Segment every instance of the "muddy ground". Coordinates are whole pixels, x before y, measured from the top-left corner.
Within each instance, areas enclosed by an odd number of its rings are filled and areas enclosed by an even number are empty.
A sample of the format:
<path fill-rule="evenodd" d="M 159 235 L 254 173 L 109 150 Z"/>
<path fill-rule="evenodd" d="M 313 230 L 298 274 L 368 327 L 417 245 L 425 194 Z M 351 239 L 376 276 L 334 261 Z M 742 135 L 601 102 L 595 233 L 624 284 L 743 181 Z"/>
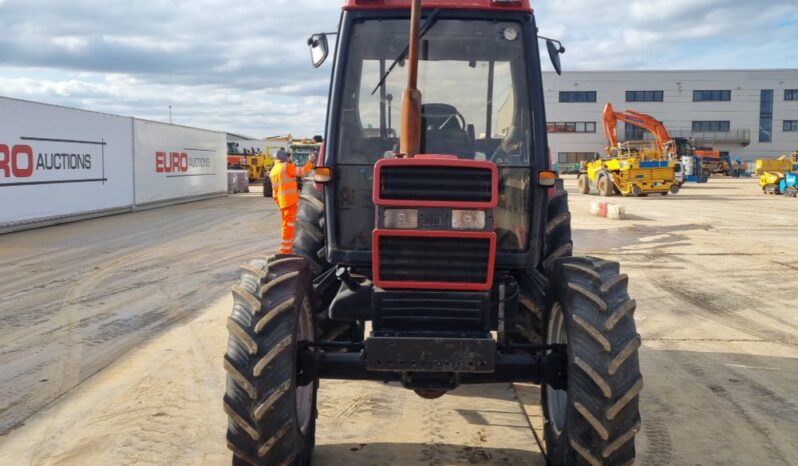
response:
<path fill-rule="evenodd" d="M 226 341 L 224 322 L 232 302 L 227 291 L 235 278 L 237 266 L 247 258 L 276 248 L 279 218 L 272 202 L 254 193 L 0 236 L 0 439 L 0 464 L 17 465 L 205 465 L 230 464 L 223 437 L 227 419 L 221 409 L 224 374 L 221 363 Z M 691 185 L 677 196 L 614 200 L 630 212 L 629 220 L 615 221 L 589 216 L 589 203 L 600 198 L 576 194 L 574 180 L 568 179 L 577 251 L 620 261 L 638 305 L 636 317 L 644 342 L 640 357 L 646 385 L 642 395 L 643 431 L 638 437 L 639 465 L 798 464 L 798 305 L 798 200 L 762 195 L 755 181 L 718 178 L 705 185 Z M 545 464 L 530 426 L 541 427 L 536 387 L 524 385 L 465 386 L 437 401 L 426 401 L 392 384 L 322 381 L 314 465 L 472 465 Z"/>

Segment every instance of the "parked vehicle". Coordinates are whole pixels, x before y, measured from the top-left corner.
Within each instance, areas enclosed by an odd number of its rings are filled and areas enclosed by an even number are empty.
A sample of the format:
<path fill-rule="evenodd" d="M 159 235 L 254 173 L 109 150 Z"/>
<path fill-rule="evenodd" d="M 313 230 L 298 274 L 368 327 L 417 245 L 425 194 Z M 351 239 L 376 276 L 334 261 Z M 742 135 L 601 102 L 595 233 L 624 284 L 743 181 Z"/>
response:
<path fill-rule="evenodd" d="M 317 394 L 320 378 L 394 381 L 428 399 L 438 398 L 462 384 L 524 381 L 541 385 L 545 437 L 549 464 L 628 465 L 635 457 L 634 436 L 642 428 L 638 406 L 642 383 L 637 352 L 641 344 L 633 316 L 635 307 L 617 263 L 590 257 L 570 257 L 573 249 L 567 197 L 549 163 L 537 28 L 529 1 L 449 0 L 423 10 L 418 0 L 347 0 L 341 19 L 332 81 L 323 164 L 315 169 L 314 182 L 302 186 L 293 254 L 249 261 L 233 293 L 235 302 L 229 325 L 229 345 L 223 362 L 228 375 L 224 404 L 229 419 L 227 439 L 237 465 L 309 465 L 314 442 Z M 319 66 L 329 54 L 327 35 L 318 33 L 309 40 L 314 65 Z M 403 95 L 398 139 L 388 118 L 389 95 Z M 556 40 L 543 38 L 557 72 L 564 49 Z M 473 98 L 473 89 L 485 90 L 485 98 Z M 502 103 L 514 111 L 496 115 Z M 506 131 L 492 131 L 501 122 Z"/>
<path fill-rule="evenodd" d="M 670 137 L 664 125 L 649 115 L 631 110 L 616 112 L 612 104 L 607 102 L 603 113 L 604 129 L 608 142 L 607 155 L 587 163 L 585 168 L 578 177 L 579 191 L 584 194 L 589 194 L 594 187 L 602 197 L 617 194 L 625 196 L 645 196 L 656 193 L 663 195 L 679 193 L 680 183 L 684 182 L 682 167 L 672 148 Z M 629 143 L 619 144 L 617 134 L 617 121 L 623 121 L 648 130 L 655 136 L 653 147 L 633 146 Z"/>

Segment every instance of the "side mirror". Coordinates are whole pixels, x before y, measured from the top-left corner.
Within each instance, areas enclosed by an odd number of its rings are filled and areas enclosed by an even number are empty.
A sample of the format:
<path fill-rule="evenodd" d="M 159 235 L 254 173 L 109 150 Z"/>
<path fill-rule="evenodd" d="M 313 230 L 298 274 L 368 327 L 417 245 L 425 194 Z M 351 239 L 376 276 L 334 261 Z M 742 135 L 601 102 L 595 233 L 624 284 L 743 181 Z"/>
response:
<path fill-rule="evenodd" d="M 323 33 L 321 34 L 315 34 L 308 39 L 307 43 L 310 48 L 312 63 L 315 69 L 319 67 L 324 63 L 328 56 L 329 52 L 329 47 L 327 35 Z"/>
<path fill-rule="evenodd" d="M 560 42 L 552 39 L 546 39 L 546 43 L 549 56 L 553 66 L 558 75 L 562 75 L 562 67 L 561 62 L 560 55 L 565 53 L 565 49 Z"/>

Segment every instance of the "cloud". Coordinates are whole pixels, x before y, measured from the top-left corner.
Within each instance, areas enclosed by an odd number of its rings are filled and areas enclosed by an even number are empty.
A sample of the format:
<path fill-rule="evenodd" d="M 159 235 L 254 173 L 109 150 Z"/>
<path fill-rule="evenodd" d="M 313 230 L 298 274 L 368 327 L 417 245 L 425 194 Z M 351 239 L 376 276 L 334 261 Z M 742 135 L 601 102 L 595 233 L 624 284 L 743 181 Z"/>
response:
<path fill-rule="evenodd" d="M 798 33 L 798 11 L 793 0 L 762 0 L 755 2 L 739 0 L 563 0 L 556 2 L 539 2 L 536 7 L 539 28 L 544 35 L 554 35 L 564 40 L 568 53 L 563 58 L 565 69 L 580 70 L 659 69 L 684 69 L 785 68 L 798 66 L 798 54 L 794 47 L 779 46 Z M 763 50 L 763 44 L 769 44 L 768 50 Z"/>
<path fill-rule="evenodd" d="M 305 40 L 312 32 L 335 30 L 343 0 L 274 0 L 241 3 L 218 0 L 153 0 L 146 2 L 111 2 L 99 0 L 0 0 L 0 93 L 9 96 L 160 120 L 168 120 L 168 105 L 172 105 L 175 122 L 260 136 L 288 133 L 310 135 L 323 132 L 330 65 L 318 70 L 311 68 Z M 798 66 L 798 49 L 785 45 L 798 34 L 798 14 L 793 0 L 763 0 L 756 2 L 737 0 L 563 0 L 534 2 L 541 33 L 563 39 L 569 52 L 563 57 L 565 69 L 752 68 Z"/>

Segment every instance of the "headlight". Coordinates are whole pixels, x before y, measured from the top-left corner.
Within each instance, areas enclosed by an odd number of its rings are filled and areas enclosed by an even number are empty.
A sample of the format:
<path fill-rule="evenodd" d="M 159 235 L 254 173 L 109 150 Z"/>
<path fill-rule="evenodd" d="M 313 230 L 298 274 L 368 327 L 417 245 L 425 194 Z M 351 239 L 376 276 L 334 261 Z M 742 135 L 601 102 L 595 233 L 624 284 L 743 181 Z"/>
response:
<path fill-rule="evenodd" d="M 452 228 L 456 230 L 483 230 L 486 225 L 486 215 L 485 211 L 479 210 L 452 210 Z"/>
<path fill-rule="evenodd" d="M 384 223 L 386 228 L 397 229 L 414 229 L 418 228 L 418 210 L 414 209 L 386 209 L 384 212 Z"/>

